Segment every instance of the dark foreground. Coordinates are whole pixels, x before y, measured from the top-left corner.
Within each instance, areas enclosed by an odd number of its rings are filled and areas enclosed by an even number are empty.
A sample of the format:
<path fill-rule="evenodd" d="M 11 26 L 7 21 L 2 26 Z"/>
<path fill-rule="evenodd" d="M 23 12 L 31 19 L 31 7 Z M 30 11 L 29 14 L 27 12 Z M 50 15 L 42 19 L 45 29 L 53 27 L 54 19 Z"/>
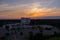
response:
<path fill-rule="evenodd" d="M 59 28 L 60 28 L 60 19 L 31 19 L 31 21 L 29 25 L 42 25 L 40 24 L 45 25 L 43 24 L 47 25 L 50 25 L 55 26 Z M 19 19 L 12 19 L 8 20 L 10 19 L 4 19 L 6 20 L 1 19 L 0 22 L 0 26 L 7 24 L 20 23 L 22 21 Z"/>

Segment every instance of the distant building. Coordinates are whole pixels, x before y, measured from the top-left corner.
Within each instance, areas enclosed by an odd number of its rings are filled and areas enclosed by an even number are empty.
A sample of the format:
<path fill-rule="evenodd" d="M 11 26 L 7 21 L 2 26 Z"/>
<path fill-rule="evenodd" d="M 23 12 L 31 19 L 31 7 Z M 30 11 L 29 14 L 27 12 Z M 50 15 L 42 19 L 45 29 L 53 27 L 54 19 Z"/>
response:
<path fill-rule="evenodd" d="M 21 26 L 28 25 L 30 24 L 31 20 L 30 18 L 21 18 Z"/>
<path fill-rule="evenodd" d="M 31 21 L 31 19 L 30 18 L 21 18 L 21 23 L 15 23 L 15 24 L 7 24 L 7 25 L 3 25 L 3 28 L 2 29 L 0 28 L 0 35 L 1 35 L 1 37 L 3 36 L 3 37 L 8 37 L 8 40 L 28 40 L 30 33 L 32 33 L 34 37 L 34 35 L 38 33 L 41 33 L 41 30 L 42 30 L 42 33 L 43 35 L 54 35 L 55 33 L 57 34 L 60 33 L 60 30 L 58 30 L 57 28 L 49 25 L 29 25 Z M 41 30 L 40 29 L 41 29 Z"/>
<path fill-rule="evenodd" d="M 43 28 L 43 35 L 54 35 L 56 32 L 56 34 L 60 33 L 60 30 L 55 27 L 48 25 L 41 25 L 39 26 Z"/>
<path fill-rule="evenodd" d="M 33 36 L 38 33 L 41 33 L 41 32 L 38 27 L 38 26 L 41 27 L 40 30 L 42 28 L 42 34 L 45 35 L 52 35 L 60 33 L 60 30 L 59 30 L 55 27 L 48 25 L 42 25 L 30 26 L 31 25 L 27 26 L 28 25 L 22 26 L 17 26 L 13 27 L 12 25 L 7 26 L 6 24 L 4 29 L 0 29 L 0 35 L 2 36 L 6 36 L 4 35 L 8 36 L 6 34 L 8 33 L 9 34 L 9 38 L 7 39 L 12 40 L 16 40 L 14 39 L 19 40 L 28 40 L 30 34 L 32 31 Z M 11 28 L 10 29 L 10 27 L 11 27 Z M 13 37 L 13 38 L 12 39 L 12 37 Z"/>

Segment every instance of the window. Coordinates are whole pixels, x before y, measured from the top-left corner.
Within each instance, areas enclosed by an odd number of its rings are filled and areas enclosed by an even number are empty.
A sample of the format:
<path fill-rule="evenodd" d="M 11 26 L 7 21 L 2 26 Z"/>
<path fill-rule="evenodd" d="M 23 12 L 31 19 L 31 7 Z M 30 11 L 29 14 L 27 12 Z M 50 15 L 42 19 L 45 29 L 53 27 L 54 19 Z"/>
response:
<path fill-rule="evenodd" d="M 20 35 L 23 35 L 23 32 L 20 32 Z"/>
<path fill-rule="evenodd" d="M 33 36 L 33 32 L 31 30 L 29 33 L 29 36 Z"/>
<path fill-rule="evenodd" d="M 10 33 L 13 35 L 16 33 L 12 32 Z"/>
<path fill-rule="evenodd" d="M 45 30 L 51 30 L 51 28 L 45 28 Z"/>
<path fill-rule="evenodd" d="M 35 27 L 32 27 L 32 29 L 35 29 Z"/>
<path fill-rule="evenodd" d="M 6 36 L 9 36 L 9 33 L 6 33 Z"/>
<path fill-rule="evenodd" d="M 2 27 L 4 26 L 0 25 L 1 28 L 4 28 Z"/>
<path fill-rule="evenodd" d="M 11 29 L 11 34 L 14 35 L 12 34 L 16 34 L 16 29 L 14 28 Z"/>
<path fill-rule="evenodd" d="M 13 30 L 15 30 L 15 28 L 10 29 Z"/>
<path fill-rule="evenodd" d="M 55 35 L 58 33 L 54 32 L 54 36 Z"/>
<path fill-rule="evenodd" d="M 5 26 L 6 29 L 9 29 L 9 26 Z"/>
<path fill-rule="evenodd" d="M 20 28 L 18 26 L 17 31 L 20 31 Z"/>
<path fill-rule="evenodd" d="M 5 37 L 0 37 L 0 40 L 5 40 Z"/>

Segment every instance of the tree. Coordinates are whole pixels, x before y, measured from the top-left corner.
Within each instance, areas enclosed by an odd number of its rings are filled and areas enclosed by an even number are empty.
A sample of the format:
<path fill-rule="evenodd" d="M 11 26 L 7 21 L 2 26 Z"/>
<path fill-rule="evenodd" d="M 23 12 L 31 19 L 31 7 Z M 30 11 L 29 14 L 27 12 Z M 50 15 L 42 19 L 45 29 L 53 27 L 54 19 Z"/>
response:
<path fill-rule="evenodd" d="M 40 26 L 38 26 L 39 30 L 41 33 L 40 33 L 42 37 L 43 35 L 43 28 Z"/>
<path fill-rule="evenodd" d="M 17 30 L 20 31 L 20 28 L 18 26 Z"/>
<path fill-rule="evenodd" d="M 0 37 L 0 40 L 5 40 L 5 37 Z"/>
<path fill-rule="evenodd" d="M 6 29 L 9 30 L 9 26 L 5 26 Z"/>
<path fill-rule="evenodd" d="M 31 30 L 29 33 L 29 40 L 32 40 L 33 36 L 33 32 Z"/>
<path fill-rule="evenodd" d="M 23 32 L 20 32 L 20 35 L 23 35 Z"/>

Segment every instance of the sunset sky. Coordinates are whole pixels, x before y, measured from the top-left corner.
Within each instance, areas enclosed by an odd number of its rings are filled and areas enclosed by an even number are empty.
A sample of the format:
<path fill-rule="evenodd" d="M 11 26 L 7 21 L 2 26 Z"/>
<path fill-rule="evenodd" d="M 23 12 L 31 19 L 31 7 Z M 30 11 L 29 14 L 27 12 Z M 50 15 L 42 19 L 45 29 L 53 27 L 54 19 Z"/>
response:
<path fill-rule="evenodd" d="M 33 18 L 37 17 L 41 17 L 52 16 L 60 16 L 60 0 L 0 0 L 0 19 L 15 19 L 23 17 Z"/>

